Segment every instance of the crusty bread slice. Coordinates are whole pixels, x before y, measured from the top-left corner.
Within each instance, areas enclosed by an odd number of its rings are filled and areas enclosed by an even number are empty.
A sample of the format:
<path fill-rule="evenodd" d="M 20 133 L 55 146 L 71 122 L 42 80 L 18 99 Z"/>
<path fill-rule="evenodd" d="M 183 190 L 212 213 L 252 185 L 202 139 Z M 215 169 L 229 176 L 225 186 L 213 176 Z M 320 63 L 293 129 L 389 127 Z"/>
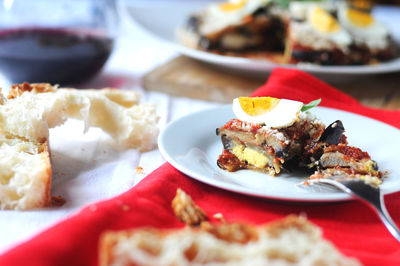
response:
<path fill-rule="evenodd" d="M 13 136 L 4 134 L 0 136 L 0 209 L 16 209 L 21 210 L 47 206 L 50 202 L 51 168 L 47 141 L 43 142 L 29 141 Z"/>
<path fill-rule="evenodd" d="M 60 89 L 49 84 L 34 84 L 24 83 L 15 85 L 11 89 L 7 99 L 0 93 L 0 159 L 1 166 L 0 175 L 0 209 L 29 209 L 48 205 L 50 201 L 51 170 L 48 147 L 49 128 L 61 125 L 69 118 L 82 119 L 85 123 L 85 131 L 92 126 L 101 128 L 110 135 L 118 143 L 121 148 L 135 148 L 145 152 L 155 147 L 158 133 L 158 117 L 154 106 L 149 104 L 139 104 L 140 96 L 137 92 L 132 91 L 111 89 L 94 90 Z"/>
<path fill-rule="evenodd" d="M 306 220 L 306 218 L 292 215 L 284 219 L 262 226 L 253 226 L 241 224 L 229 224 L 213 225 L 207 222 L 203 222 L 200 228 L 187 227 L 183 229 L 161 230 L 148 228 L 115 232 L 107 231 L 100 237 L 99 255 L 100 265 L 104 266 L 141 265 L 234 265 L 360 265 L 359 261 L 344 256 L 329 242 L 322 238 L 320 229 Z"/>
<path fill-rule="evenodd" d="M 140 100 L 140 94 L 134 91 L 110 89 L 94 90 L 59 89 L 49 84 L 24 84 L 13 87 L 9 95 L 9 100 L 4 104 L 0 106 L 0 130 L 31 140 L 40 140 L 48 138 L 49 128 L 61 125 L 69 118 L 83 119 L 85 123 L 85 130 L 92 126 L 101 128 L 115 139 L 123 148 L 136 148 L 142 151 L 153 149 L 156 145 L 156 138 L 158 134 L 157 124 L 158 120 L 154 106 L 150 104 L 138 104 Z"/>

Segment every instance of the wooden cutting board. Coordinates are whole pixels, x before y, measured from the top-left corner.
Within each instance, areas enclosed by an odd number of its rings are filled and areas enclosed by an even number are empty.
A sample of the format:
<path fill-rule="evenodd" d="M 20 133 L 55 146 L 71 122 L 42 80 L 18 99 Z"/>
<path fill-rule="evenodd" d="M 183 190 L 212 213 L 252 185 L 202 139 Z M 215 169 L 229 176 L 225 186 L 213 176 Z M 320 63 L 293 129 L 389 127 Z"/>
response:
<path fill-rule="evenodd" d="M 183 56 L 179 56 L 145 74 L 142 79 L 142 85 L 146 90 L 163 92 L 175 96 L 192 98 L 227 103 L 231 103 L 233 98 L 248 95 L 267 81 L 268 75 L 262 76 L 241 71 L 224 69 Z M 400 73 L 393 73 L 391 74 L 353 76 L 319 76 L 317 77 L 354 97 L 366 105 L 374 107 L 390 109 L 400 109 Z"/>

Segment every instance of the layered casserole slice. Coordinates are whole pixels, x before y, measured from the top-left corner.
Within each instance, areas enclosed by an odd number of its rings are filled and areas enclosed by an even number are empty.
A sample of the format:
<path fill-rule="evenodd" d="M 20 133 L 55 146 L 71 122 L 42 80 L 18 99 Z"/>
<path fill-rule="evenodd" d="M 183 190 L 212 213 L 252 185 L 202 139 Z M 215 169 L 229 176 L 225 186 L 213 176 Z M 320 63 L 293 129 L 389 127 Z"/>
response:
<path fill-rule="evenodd" d="M 233 119 L 217 130 L 217 134 L 221 136 L 224 149 L 217 162 L 220 168 L 230 171 L 235 171 L 241 169 L 250 169 L 265 172 L 271 175 L 275 175 L 280 173 L 282 167 L 288 160 L 296 158 L 300 161 L 304 159 L 302 156 L 306 145 L 317 141 L 324 130 L 325 126 L 311 115 L 306 113 L 300 113 L 297 121 L 292 125 L 284 128 L 274 129 L 262 124 L 258 124 L 242 121 L 237 119 Z"/>
<path fill-rule="evenodd" d="M 267 173 L 271 175 L 279 174 L 283 165 L 288 161 L 295 158 L 302 161 L 303 154 L 305 146 L 313 146 L 312 143 L 317 141 L 322 134 L 325 128 L 324 124 L 308 112 L 302 112 L 303 104 L 300 102 L 283 99 L 279 99 L 268 97 L 239 97 L 233 101 L 233 111 L 238 119 L 232 119 L 216 131 L 218 136 L 220 134 L 224 149 L 217 162 L 220 168 L 230 171 L 235 171 L 241 169 L 251 169 Z"/>
<path fill-rule="evenodd" d="M 313 115 L 305 110 L 303 104 L 295 101 L 265 97 L 241 97 L 234 100 L 233 109 L 237 118 L 231 120 L 215 131 L 221 138 L 223 150 L 217 161 L 218 166 L 223 169 L 232 172 L 242 169 L 249 169 L 268 174 L 274 176 L 282 172 L 282 169 L 297 167 L 307 168 L 315 171 L 311 178 L 320 178 L 343 175 L 350 178 L 360 178 L 378 186 L 382 181 L 383 173 L 378 170 L 377 163 L 371 159 L 368 153 L 348 144 L 343 125 L 339 119 L 327 127 Z"/>

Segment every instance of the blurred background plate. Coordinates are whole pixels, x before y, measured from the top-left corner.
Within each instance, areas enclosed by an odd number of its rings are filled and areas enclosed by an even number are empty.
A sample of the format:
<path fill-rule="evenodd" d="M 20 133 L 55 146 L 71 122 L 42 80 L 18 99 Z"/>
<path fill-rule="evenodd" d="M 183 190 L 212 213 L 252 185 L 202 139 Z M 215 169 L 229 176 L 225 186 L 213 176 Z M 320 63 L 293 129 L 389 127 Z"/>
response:
<path fill-rule="evenodd" d="M 280 65 L 269 61 L 218 55 L 188 48 L 176 42 L 175 37 L 175 29 L 184 23 L 186 18 L 192 13 L 201 9 L 209 2 L 216 2 L 207 0 L 203 1 L 126 1 L 120 1 L 120 10 L 143 27 L 143 28 L 160 39 L 173 45 L 178 52 L 192 58 L 208 63 L 234 69 L 247 70 L 254 72 L 269 72 L 275 67 Z M 316 74 L 358 74 L 387 73 L 400 71 L 400 58 L 394 60 L 376 65 L 360 66 L 329 66 L 307 65 L 283 65 L 286 67 L 299 69 Z M 383 22 L 390 28 L 397 43 L 400 43 L 400 27 L 396 26 L 400 24 L 400 8 L 396 7 L 379 5 L 374 8 L 373 12 L 377 19 Z"/>

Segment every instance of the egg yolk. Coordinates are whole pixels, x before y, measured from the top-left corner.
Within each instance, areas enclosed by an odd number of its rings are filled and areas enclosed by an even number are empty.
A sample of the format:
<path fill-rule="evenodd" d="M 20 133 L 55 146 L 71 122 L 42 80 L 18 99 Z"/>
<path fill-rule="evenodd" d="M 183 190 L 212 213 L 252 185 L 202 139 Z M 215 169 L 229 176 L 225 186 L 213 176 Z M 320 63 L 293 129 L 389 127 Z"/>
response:
<path fill-rule="evenodd" d="M 374 21 L 373 17 L 367 12 L 362 11 L 350 8 L 348 9 L 347 10 L 347 16 L 352 24 L 359 27 L 367 27 L 373 23 Z"/>
<path fill-rule="evenodd" d="M 278 104 L 280 100 L 280 99 L 269 97 L 239 97 L 239 102 L 241 107 L 243 111 L 249 115 L 254 116 L 256 116 L 264 114 L 270 111 L 275 108 Z"/>
<path fill-rule="evenodd" d="M 340 30 L 340 26 L 336 19 L 330 14 L 321 8 L 319 7 L 315 7 L 311 12 L 310 21 L 311 25 L 317 30 L 324 33 L 332 33 L 336 32 Z"/>
<path fill-rule="evenodd" d="M 250 164 L 255 166 L 259 168 L 263 168 L 267 165 L 269 161 L 267 157 L 263 154 L 253 149 L 246 147 L 242 145 L 237 145 L 232 149 L 232 153 L 236 156 L 242 161 L 246 161 Z"/>
<path fill-rule="evenodd" d="M 243 8 L 247 1 L 248 0 L 241 0 L 239 1 L 234 3 L 230 2 L 228 2 L 220 4 L 220 7 L 222 11 L 226 12 L 233 11 Z"/>

